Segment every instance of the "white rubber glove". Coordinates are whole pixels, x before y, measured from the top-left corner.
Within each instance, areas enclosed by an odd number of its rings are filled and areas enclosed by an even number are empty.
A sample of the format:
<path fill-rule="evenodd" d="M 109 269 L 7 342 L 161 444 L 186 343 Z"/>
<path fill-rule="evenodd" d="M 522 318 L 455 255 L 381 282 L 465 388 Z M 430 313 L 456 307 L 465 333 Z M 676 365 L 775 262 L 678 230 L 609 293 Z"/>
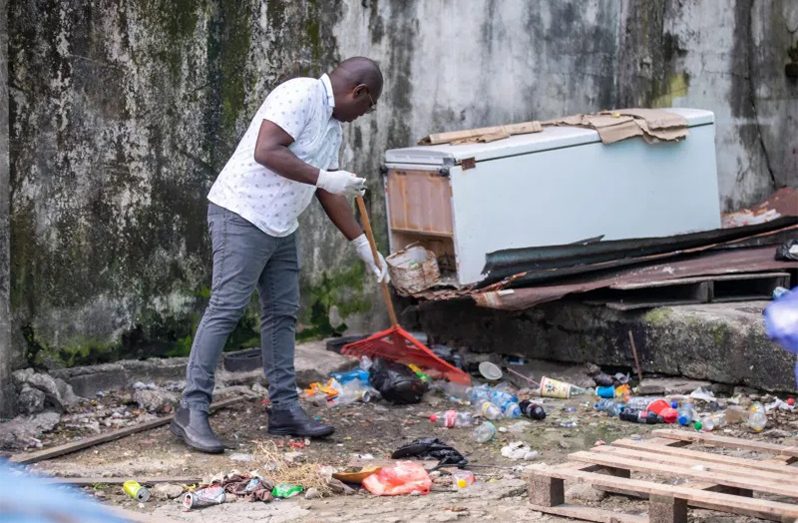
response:
<path fill-rule="evenodd" d="M 376 266 L 369 242 L 365 234 L 360 235 L 349 243 L 355 248 L 358 256 L 375 275 L 378 282 L 382 282 L 389 283 L 390 281 L 387 264 L 383 256 L 378 252 L 380 267 Z"/>
<path fill-rule="evenodd" d="M 365 178 L 361 178 L 350 172 L 344 170 L 330 171 L 320 170 L 317 181 L 316 186 L 330 193 L 345 196 L 353 196 L 358 193 L 363 195 L 365 191 Z"/>

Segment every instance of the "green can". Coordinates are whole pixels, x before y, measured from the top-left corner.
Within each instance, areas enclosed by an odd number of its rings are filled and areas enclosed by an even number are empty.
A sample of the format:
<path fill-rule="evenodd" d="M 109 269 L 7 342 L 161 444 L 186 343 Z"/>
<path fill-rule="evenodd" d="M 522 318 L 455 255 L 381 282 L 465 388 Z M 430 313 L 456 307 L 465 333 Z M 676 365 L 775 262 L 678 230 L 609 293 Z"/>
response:
<path fill-rule="evenodd" d="M 300 494 L 304 490 L 303 486 L 283 483 L 277 485 L 271 490 L 272 495 L 276 498 L 288 498 Z"/>

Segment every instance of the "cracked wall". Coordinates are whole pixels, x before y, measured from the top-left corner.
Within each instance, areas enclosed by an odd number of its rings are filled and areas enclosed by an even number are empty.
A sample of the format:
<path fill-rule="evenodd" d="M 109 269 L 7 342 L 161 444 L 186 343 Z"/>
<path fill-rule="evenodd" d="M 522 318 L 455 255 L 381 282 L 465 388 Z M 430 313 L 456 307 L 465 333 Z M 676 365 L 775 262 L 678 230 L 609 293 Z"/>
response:
<path fill-rule="evenodd" d="M 792 2 L 608 1 L 441 0 L 433 2 L 389 0 L 314 1 L 140 0 L 75 2 L 11 1 L 8 8 L 11 163 L 11 299 L 17 361 L 48 365 L 186 351 L 209 289 L 209 261 L 204 196 L 264 96 L 283 79 L 295 75 L 319 75 L 338 59 L 362 53 L 381 63 L 387 83 L 376 113 L 345 127 L 342 166 L 369 177 L 368 202 L 382 247 L 386 245 L 379 165 L 384 149 L 408 145 L 430 132 L 540 118 L 623 105 L 692 106 L 714 110 L 717 121 L 717 152 L 722 205 L 726 210 L 753 203 L 779 185 L 797 185 L 795 124 L 797 84 L 783 74 L 788 50 L 797 43 L 798 7 Z M 363 279 L 363 270 L 315 202 L 301 219 L 300 246 L 303 263 L 303 325 L 306 334 L 323 335 L 337 329 L 370 330 L 383 324 L 376 286 Z M 251 345 L 258 335 L 255 316 L 249 313 L 231 345 Z"/>

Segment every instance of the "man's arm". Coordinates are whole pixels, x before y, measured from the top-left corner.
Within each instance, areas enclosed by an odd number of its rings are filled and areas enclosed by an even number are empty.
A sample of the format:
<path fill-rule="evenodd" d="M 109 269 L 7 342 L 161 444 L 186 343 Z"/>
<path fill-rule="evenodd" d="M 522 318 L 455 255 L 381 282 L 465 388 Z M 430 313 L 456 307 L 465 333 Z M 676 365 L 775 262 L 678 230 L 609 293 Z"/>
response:
<path fill-rule="evenodd" d="M 364 188 L 365 178 L 356 177 L 353 173 L 341 170 L 328 172 L 317 168 L 299 159 L 288 147 L 294 141 L 293 137 L 278 125 L 264 118 L 261 125 L 255 147 L 254 156 L 255 161 L 284 177 L 294 181 L 315 186 L 337 195 L 353 195 L 359 192 Z"/>
<path fill-rule="evenodd" d="M 343 234 L 350 241 L 358 237 L 363 234 L 363 230 L 355 219 L 352 209 L 348 200 L 344 197 L 330 193 L 322 189 L 317 189 L 316 196 L 323 208 L 325 212 L 330 219 Z"/>
<path fill-rule="evenodd" d="M 318 180 L 319 170 L 296 157 L 288 147 L 294 140 L 287 132 L 274 123 L 268 120 L 262 121 L 255 147 L 254 158 L 256 162 L 291 180 L 316 186 Z"/>

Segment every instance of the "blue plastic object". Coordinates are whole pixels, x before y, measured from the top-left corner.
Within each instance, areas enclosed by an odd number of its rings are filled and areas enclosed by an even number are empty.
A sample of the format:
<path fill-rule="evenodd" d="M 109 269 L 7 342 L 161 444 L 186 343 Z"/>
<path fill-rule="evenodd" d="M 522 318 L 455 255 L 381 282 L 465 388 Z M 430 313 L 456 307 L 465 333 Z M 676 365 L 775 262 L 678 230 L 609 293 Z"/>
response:
<path fill-rule="evenodd" d="M 615 386 L 600 386 L 595 388 L 596 396 L 607 399 L 611 399 L 615 397 Z"/>
<path fill-rule="evenodd" d="M 331 373 L 330 376 L 338 381 L 342 385 L 354 380 L 358 380 L 365 384 L 369 384 L 369 371 L 362 369 L 358 368 L 347 372 L 339 372 Z"/>
<path fill-rule="evenodd" d="M 798 355 L 798 286 L 790 291 L 784 293 L 767 305 L 764 311 L 765 325 L 766 332 L 771 339 L 793 354 Z M 798 361 L 795 367 L 795 378 L 798 385 Z"/>

